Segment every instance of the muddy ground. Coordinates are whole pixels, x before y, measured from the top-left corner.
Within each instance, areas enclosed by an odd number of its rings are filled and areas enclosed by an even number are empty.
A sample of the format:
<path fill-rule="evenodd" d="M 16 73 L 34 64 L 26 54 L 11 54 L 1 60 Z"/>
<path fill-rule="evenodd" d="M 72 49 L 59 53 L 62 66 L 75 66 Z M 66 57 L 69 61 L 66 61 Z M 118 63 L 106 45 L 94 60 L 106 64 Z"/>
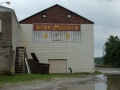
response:
<path fill-rule="evenodd" d="M 78 84 L 93 83 L 97 82 L 101 82 L 103 80 L 100 78 L 94 76 L 96 75 L 85 75 L 85 76 L 78 78 L 55 78 L 49 81 L 44 81 L 38 80 L 22 82 L 13 84 L 9 83 L 6 83 L 2 89 L 0 89 L 1 90 L 57 90 L 61 87 L 69 85 Z M 102 72 L 104 73 L 102 74 L 120 74 L 120 68 L 96 68 L 94 69 Z"/>

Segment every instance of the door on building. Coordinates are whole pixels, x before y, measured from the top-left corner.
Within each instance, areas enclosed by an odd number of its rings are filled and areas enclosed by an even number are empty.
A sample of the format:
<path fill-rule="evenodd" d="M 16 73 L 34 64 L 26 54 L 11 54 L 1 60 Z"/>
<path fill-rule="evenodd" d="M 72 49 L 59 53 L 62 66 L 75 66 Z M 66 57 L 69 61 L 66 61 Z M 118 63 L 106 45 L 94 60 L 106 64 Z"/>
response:
<path fill-rule="evenodd" d="M 65 59 L 48 59 L 48 63 L 50 64 L 50 68 L 49 72 L 52 73 L 67 73 L 67 60 Z"/>

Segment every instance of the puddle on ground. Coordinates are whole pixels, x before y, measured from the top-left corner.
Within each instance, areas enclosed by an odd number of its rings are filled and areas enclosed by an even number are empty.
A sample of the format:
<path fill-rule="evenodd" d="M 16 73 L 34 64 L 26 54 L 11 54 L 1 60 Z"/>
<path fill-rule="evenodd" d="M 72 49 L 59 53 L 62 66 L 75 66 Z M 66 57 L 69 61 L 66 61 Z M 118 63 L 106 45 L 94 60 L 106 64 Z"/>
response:
<path fill-rule="evenodd" d="M 52 90 L 120 90 L 120 75 L 116 75 L 118 74 L 114 75 L 101 75 L 95 76 L 100 78 L 104 81 L 98 83 L 84 84 L 83 84 L 77 85 L 79 84 L 72 85 L 68 85 L 61 87 L 59 87 Z"/>
<path fill-rule="evenodd" d="M 57 90 L 95 90 L 95 85 L 93 84 L 84 84 L 82 85 L 76 85 L 72 86 L 64 87 L 60 89 Z"/>

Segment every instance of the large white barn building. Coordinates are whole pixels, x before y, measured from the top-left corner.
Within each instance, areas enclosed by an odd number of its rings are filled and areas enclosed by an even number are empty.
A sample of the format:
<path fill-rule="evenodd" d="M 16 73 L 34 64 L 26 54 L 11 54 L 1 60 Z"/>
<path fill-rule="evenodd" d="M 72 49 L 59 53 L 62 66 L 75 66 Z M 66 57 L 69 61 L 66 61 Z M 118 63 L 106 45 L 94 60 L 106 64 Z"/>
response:
<path fill-rule="evenodd" d="M 35 14 L 19 22 L 21 27 L 20 37 L 20 41 L 26 41 L 26 47 L 29 60 L 31 57 L 31 53 L 35 53 L 40 62 L 45 63 L 49 63 L 50 65 L 50 73 L 69 73 L 70 71 L 69 69 L 70 67 L 73 73 L 86 72 L 93 72 L 94 66 L 94 45 L 93 28 L 94 22 L 91 21 L 67 9 L 57 4 L 53 6 Z M 24 46 L 22 45 L 24 44 L 19 42 L 19 47 Z"/>

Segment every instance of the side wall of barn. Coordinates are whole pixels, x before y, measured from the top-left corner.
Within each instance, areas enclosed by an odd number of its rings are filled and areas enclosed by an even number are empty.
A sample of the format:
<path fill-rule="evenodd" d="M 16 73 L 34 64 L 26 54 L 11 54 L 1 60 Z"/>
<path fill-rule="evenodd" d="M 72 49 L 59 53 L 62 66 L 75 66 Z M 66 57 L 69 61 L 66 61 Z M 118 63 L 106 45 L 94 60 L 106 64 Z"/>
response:
<path fill-rule="evenodd" d="M 81 41 L 78 43 L 34 43 L 32 40 L 33 25 L 31 24 L 21 24 L 21 27 L 20 40 L 25 41 L 26 41 L 27 50 L 28 58 L 30 59 L 32 58 L 30 54 L 30 53 L 34 52 L 38 58 L 41 63 L 48 63 L 48 59 L 66 59 L 67 61 L 67 73 L 69 73 L 69 68 L 72 68 L 72 71 L 75 72 L 92 72 L 92 71 L 94 67 L 94 46 L 93 29 L 93 24 L 81 24 Z M 23 43 L 20 43 L 19 46 L 23 46 Z"/>

